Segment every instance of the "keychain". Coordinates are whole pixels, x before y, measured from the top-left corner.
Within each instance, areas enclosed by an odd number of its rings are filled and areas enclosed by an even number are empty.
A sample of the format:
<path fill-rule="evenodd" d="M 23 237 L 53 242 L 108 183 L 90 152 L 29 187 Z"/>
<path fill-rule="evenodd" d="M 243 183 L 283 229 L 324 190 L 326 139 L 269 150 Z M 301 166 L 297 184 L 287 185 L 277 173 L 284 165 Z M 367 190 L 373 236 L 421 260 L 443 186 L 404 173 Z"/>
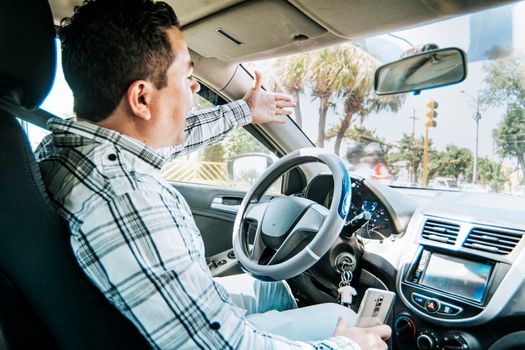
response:
<path fill-rule="evenodd" d="M 353 275 L 351 271 L 345 271 L 343 265 L 343 270 L 341 273 L 341 280 L 339 286 L 338 293 L 339 291 L 340 301 L 341 305 L 349 307 L 350 304 L 352 304 L 352 298 L 357 295 L 356 289 L 350 285 Z"/>

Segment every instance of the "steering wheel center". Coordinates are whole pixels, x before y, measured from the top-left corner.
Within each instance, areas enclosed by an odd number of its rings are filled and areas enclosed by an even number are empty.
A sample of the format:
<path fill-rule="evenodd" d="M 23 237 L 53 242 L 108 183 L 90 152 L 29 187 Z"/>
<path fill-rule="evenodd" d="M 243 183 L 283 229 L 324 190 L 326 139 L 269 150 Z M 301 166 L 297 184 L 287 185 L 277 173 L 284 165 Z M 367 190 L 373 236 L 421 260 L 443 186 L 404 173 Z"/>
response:
<path fill-rule="evenodd" d="M 269 203 L 263 219 L 261 231 L 263 241 L 267 247 L 276 250 L 282 245 L 298 221 L 312 204 L 312 202 L 306 199 L 298 197 L 288 197 L 274 200 Z"/>

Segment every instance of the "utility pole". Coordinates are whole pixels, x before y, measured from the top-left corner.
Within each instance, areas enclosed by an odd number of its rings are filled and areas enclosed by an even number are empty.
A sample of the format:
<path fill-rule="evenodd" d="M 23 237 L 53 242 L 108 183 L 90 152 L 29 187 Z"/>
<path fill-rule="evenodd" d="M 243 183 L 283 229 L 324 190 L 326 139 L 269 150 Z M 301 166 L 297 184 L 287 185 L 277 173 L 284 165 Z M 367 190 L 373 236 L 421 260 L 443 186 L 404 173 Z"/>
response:
<path fill-rule="evenodd" d="M 408 117 L 410 119 L 412 119 L 412 136 L 414 139 L 415 135 L 415 121 L 420 119 L 416 117 L 416 112 L 414 107 L 413 111 L 413 115 Z"/>
<path fill-rule="evenodd" d="M 425 116 L 427 120 L 424 125 L 425 125 L 424 151 L 423 159 L 423 163 L 422 186 L 427 188 L 427 178 L 428 156 L 428 147 L 429 143 L 428 130 L 429 128 L 437 126 L 437 122 L 434 120 L 437 116 L 437 112 L 434 110 L 438 108 L 438 103 L 433 99 L 428 102 L 426 106 L 427 106 L 428 110 Z"/>
<path fill-rule="evenodd" d="M 413 156 L 411 169 L 409 169 L 410 178 L 409 181 L 414 183 L 417 182 L 416 175 L 416 161 L 417 143 L 415 139 L 415 121 L 420 119 L 416 117 L 416 112 L 414 107 L 413 111 L 413 115 L 407 118 L 412 119 L 412 154 Z"/>
<path fill-rule="evenodd" d="M 427 187 L 427 175 L 428 155 L 428 129 L 429 129 L 426 125 L 425 128 L 424 148 L 423 160 L 422 179 L 422 187 Z"/>
<path fill-rule="evenodd" d="M 477 184 L 478 172 L 478 159 L 479 139 L 479 120 L 481 119 L 481 115 L 479 111 L 479 98 L 476 99 L 477 105 L 477 109 L 476 113 L 473 117 L 476 123 L 476 136 L 474 164 L 473 174 L 473 178 L 472 182 Z"/>
<path fill-rule="evenodd" d="M 475 97 L 463 90 L 459 92 L 465 94 L 476 102 L 476 111 L 473 118 L 476 123 L 476 130 L 475 147 L 475 151 L 473 169 L 473 174 L 472 183 L 477 183 L 478 173 L 478 160 L 479 138 L 479 122 L 481 118 L 480 110 L 480 106 L 479 89 L 477 93 L 477 97 Z"/>

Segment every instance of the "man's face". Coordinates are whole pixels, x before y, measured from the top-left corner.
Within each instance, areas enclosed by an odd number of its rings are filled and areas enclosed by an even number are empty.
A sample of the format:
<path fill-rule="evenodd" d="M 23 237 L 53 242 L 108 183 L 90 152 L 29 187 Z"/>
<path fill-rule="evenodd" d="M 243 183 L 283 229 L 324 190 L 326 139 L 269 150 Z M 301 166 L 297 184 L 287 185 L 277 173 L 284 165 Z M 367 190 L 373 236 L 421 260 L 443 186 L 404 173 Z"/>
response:
<path fill-rule="evenodd" d="M 167 71 L 167 86 L 159 90 L 156 90 L 152 98 L 151 113 L 152 115 L 151 126 L 154 130 L 156 141 L 164 146 L 168 146 L 184 143 L 184 131 L 186 124 L 185 120 L 187 115 L 193 108 L 193 95 L 199 91 L 200 86 L 193 76 L 193 64 L 191 60 L 185 40 L 179 29 L 169 29 L 168 34 L 175 57 L 174 61 Z"/>

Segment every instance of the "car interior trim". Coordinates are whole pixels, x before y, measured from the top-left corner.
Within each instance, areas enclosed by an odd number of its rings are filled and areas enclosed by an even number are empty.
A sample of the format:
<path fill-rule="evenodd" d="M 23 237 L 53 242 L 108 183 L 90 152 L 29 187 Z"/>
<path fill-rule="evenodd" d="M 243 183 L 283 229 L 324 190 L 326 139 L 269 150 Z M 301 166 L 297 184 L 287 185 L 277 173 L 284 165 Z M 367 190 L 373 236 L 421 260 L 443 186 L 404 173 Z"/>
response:
<path fill-rule="evenodd" d="M 316 260 L 319 260 L 321 257 L 314 253 L 309 245 L 305 248 L 305 249 L 308 254 L 313 258 Z"/>
<path fill-rule="evenodd" d="M 414 217 L 407 230 L 407 234 L 411 235 L 414 241 L 402 258 L 402 260 L 396 282 L 396 286 L 400 298 L 410 310 L 422 318 L 443 325 L 472 326 L 486 323 L 500 315 L 504 315 L 508 316 L 522 314 L 525 310 L 525 305 L 516 302 L 515 298 L 520 297 L 520 290 L 525 289 L 525 250 L 522 249 L 517 255 L 512 265 L 488 302 L 482 311 L 477 315 L 473 317 L 456 319 L 445 319 L 430 315 L 417 308 L 411 304 L 409 298 L 401 292 L 403 280 L 415 258 L 423 247 L 419 243 L 418 237 L 420 233 L 420 229 L 427 217 L 419 211 L 414 214 Z"/>

